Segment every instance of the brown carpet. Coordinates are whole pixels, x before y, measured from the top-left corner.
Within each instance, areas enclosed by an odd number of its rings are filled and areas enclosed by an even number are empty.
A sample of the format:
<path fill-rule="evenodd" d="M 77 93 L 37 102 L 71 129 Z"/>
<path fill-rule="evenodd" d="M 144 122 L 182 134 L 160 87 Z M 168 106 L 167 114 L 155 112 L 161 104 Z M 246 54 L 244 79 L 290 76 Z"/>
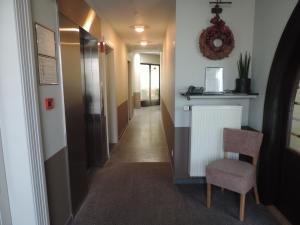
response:
<path fill-rule="evenodd" d="M 89 194 L 81 209 L 75 219 L 75 225 L 183 225 L 229 225 L 233 224 L 256 225 L 265 225 L 278 224 L 263 205 L 256 205 L 252 193 L 247 194 L 246 207 L 246 218 L 244 223 L 240 223 L 238 219 L 239 211 L 239 200 L 238 195 L 227 191 L 223 193 L 217 188 L 213 188 L 212 209 L 205 208 L 206 197 L 204 185 L 175 185 L 172 183 L 171 170 L 168 163 L 121 163 L 110 165 L 102 169 L 97 170 L 93 176 Z"/>

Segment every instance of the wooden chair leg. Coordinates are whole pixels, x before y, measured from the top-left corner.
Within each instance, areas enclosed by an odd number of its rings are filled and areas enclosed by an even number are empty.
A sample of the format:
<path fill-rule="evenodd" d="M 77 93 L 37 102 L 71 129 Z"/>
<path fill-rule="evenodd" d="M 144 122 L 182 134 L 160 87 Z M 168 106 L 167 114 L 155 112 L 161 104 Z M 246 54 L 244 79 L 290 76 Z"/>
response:
<path fill-rule="evenodd" d="M 242 222 L 244 221 L 245 209 L 245 199 L 246 195 L 244 194 L 240 194 L 240 221 Z"/>
<path fill-rule="evenodd" d="M 211 184 L 207 183 L 207 208 L 211 208 Z"/>
<path fill-rule="evenodd" d="M 258 193 L 257 186 L 255 186 L 254 189 L 255 197 L 257 205 L 258 204 L 260 204 L 259 194 Z"/>

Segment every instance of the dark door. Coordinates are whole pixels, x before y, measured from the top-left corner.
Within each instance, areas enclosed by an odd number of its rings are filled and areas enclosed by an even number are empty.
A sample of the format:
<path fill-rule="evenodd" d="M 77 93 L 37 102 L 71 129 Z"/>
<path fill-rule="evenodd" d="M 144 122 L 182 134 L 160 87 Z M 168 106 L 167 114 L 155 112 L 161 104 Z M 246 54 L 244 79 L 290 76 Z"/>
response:
<path fill-rule="evenodd" d="M 285 29 L 278 46 L 276 52 L 271 69 L 267 89 L 265 101 L 263 129 L 264 137 L 261 154 L 259 160 L 259 167 L 258 184 L 259 190 L 263 203 L 268 204 L 275 204 L 284 215 L 289 219 L 292 224 L 300 224 L 299 204 L 300 200 L 300 178 L 299 174 L 300 170 L 300 95 L 299 91 L 300 69 L 300 28 L 300 5 L 298 3 Z"/>
<path fill-rule="evenodd" d="M 87 164 L 88 168 L 96 166 L 102 166 L 106 161 L 108 157 L 107 154 L 106 118 L 105 117 L 104 110 L 103 87 L 99 69 L 99 56 L 98 41 L 88 33 L 82 29 L 80 30 L 81 44 L 81 56 L 83 91 L 85 107 L 86 134 L 87 146 Z"/>
<path fill-rule="evenodd" d="M 80 64 L 81 60 L 80 51 L 80 44 L 79 27 L 74 24 L 67 18 L 60 14 L 60 24 L 60 28 L 61 50 L 64 94 L 65 104 L 65 108 L 66 128 L 69 164 L 70 184 L 73 213 L 76 213 L 84 199 L 87 193 L 88 188 L 87 184 L 86 157 L 85 121 L 84 116 L 84 106 L 82 85 L 81 68 Z"/>
<path fill-rule="evenodd" d="M 141 64 L 140 67 L 141 93 L 141 106 L 148 106 L 159 105 L 160 103 L 160 65 L 150 64 Z"/>

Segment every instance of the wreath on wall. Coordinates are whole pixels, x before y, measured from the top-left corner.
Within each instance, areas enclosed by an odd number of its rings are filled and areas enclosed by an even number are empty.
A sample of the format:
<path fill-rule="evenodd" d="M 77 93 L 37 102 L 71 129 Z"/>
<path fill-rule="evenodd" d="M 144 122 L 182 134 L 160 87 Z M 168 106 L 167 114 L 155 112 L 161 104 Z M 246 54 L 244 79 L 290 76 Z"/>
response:
<path fill-rule="evenodd" d="M 216 15 L 215 17 L 210 20 L 212 21 L 210 21 L 213 25 L 204 30 L 201 35 L 199 40 L 199 44 L 200 50 L 204 56 L 210 59 L 215 60 L 224 59 L 222 58 L 228 57 L 234 48 L 234 43 L 235 43 L 233 34 L 229 27 L 225 25 L 225 22 L 218 16 L 220 15 Z"/>

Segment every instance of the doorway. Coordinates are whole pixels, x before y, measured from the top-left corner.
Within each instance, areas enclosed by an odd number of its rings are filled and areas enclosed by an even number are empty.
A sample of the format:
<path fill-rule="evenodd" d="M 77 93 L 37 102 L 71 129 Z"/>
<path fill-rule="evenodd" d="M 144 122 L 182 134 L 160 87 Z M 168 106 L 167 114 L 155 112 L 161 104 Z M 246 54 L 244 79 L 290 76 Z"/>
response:
<path fill-rule="evenodd" d="M 300 96 L 299 86 L 300 76 L 300 58 L 299 53 L 300 45 L 299 41 L 300 35 L 300 3 L 298 3 L 285 29 L 280 41 L 275 55 L 270 73 L 265 100 L 263 129 L 264 137 L 259 163 L 258 186 L 264 204 L 273 204 L 289 219 L 292 224 L 300 224 L 300 219 L 298 206 L 300 201 L 300 197 L 299 193 L 300 187 L 300 179 L 299 175 L 300 167 L 300 131 L 299 127 L 300 115 Z"/>
<path fill-rule="evenodd" d="M 84 106 L 85 110 L 84 112 L 86 128 L 85 134 L 86 138 L 87 152 L 87 169 L 96 166 L 103 166 L 108 158 L 107 154 L 106 133 L 106 120 L 104 110 L 104 95 L 102 82 L 102 78 L 99 71 L 99 59 L 98 40 L 82 29 L 80 29 L 81 63 L 82 79 L 82 83 L 84 102 Z"/>
<path fill-rule="evenodd" d="M 70 29 L 60 29 L 61 56 L 63 77 L 63 85 L 65 109 L 66 130 L 68 151 L 71 196 L 73 213 L 76 213 L 84 200 L 88 190 L 88 173 L 92 167 L 102 166 L 107 159 L 106 124 L 106 120 L 104 110 L 102 77 L 100 77 L 98 40 L 82 29 L 68 18 L 61 14 L 59 16 L 60 28 L 72 28 Z"/>
<path fill-rule="evenodd" d="M 107 119 L 108 133 L 109 151 L 110 153 L 113 148 L 118 142 L 118 128 L 117 111 L 116 92 L 115 85 L 116 87 L 115 76 L 115 55 L 114 48 L 108 44 L 106 42 L 105 47 L 105 56 L 104 65 L 105 69 L 106 85 L 106 95 L 107 95 L 106 99 Z"/>
<path fill-rule="evenodd" d="M 128 117 L 130 121 L 133 117 L 134 108 L 133 104 L 134 100 L 133 91 L 133 87 L 132 83 L 133 85 L 132 70 L 132 62 L 130 61 L 128 61 Z"/>
<path fill-rule="evenodd" d="M 141 107 L 160 105 L 160 65 L 158 64 L 151 64 L 141 63 L 140 68 L 140 76 L 141 96 Z"/>

